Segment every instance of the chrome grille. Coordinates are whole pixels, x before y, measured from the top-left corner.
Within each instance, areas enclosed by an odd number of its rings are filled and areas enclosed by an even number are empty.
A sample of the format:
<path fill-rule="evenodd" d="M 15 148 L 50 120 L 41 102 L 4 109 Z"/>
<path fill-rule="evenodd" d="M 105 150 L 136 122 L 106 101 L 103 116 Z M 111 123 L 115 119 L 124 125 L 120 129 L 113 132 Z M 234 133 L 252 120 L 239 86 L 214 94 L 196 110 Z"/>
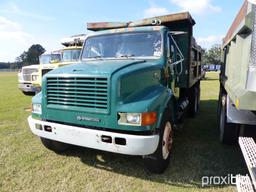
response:
<path fill-rule="evenodd" d="M 23 80 L 26 81 L 32 81 L 31 76 L 32 73 L 37 72 L 38 72 L 38 69 L 22 69 Z"/>
<path fill-rule="evenodd" d="M 108 109 L 108 82 L 107 78 L 87 77 L 47 77 L 47 105 L 53 104 L 51 105 L 69 106 L 85 108 L 91 109 L 106 110 Z"/>

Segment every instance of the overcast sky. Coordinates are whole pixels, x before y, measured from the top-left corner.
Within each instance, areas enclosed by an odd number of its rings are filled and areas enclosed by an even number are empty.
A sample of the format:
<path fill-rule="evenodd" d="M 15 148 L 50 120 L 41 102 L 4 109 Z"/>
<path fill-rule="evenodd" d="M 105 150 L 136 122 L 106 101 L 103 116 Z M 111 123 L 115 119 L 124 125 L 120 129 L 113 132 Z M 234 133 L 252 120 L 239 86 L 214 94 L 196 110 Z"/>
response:
<path fill-rule="evenodd" d="M 64 37 L 77 34 L 86 33 L 86 23 L 97 21 L 128 21 L 148 17 L 184 11 L 190 11 L 196 22 L 194 29 L 194 34 L 199 44 L 203 47 L 208 48 L 217 43 L 221 43 L 221 40 L 226 33 L 239 9 L 243 3 L 243 0 L 110 0 L 106 1 L 100 0 L 69 0 L 55 1 L 45 0 L 41 1 L 29 0 L 0 0 L 0 61 L 12 61 L 24 51 L 25 51 L 33 44 L 39 43 L 49 51 L 56 49 L 61 48 L 60 39 Z"/>

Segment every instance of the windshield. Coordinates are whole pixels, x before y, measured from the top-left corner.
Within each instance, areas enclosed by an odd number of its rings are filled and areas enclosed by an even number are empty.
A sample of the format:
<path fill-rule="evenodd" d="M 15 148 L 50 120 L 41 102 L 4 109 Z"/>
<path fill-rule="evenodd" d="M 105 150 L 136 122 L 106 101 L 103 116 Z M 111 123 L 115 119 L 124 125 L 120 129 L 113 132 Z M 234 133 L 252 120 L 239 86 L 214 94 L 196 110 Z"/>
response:
<path fill-rule="evenodd" d="M 46 55 L 41 55 L 40 58 L 40 64 L 50 64 L 50 62 L 54 60 L 58 60 L 59 62 L 60 58 L 60 54 L 44 54 Z"/>
<path fill-rule="evenodd" d="M 51 55 L 42 55 L 40 58 L 40 64 L 49 64 L 51 60 Z"/>
<path fill-rule="evenodd" d="M 63 50 L 62 57 L 62 61 L 66 62 L 69 61 L 75 61 L 79 60 L 79 56 L 80 56 L 81 49 L 73 49 L 71 50 Z"/>
<path fill-rule="evenodd" d="M 160 32 L 153 31 L 155 32 L 134 32 L 105 35 L 95 36 L 91 37 L 86 40 L 85 45 L 83 52 L 82 59 L 95 58 L 111 58 L 116 57 L 114 58 L 123 57 L 160 57 L 162 54 L 162 41 Z"/>

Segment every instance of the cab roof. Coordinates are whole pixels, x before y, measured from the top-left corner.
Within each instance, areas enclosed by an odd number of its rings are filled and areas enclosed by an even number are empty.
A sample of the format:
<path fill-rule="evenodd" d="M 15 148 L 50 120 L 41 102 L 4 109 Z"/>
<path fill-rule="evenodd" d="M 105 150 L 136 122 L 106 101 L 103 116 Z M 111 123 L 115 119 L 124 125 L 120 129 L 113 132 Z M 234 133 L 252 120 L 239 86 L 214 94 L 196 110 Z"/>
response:
<path fill-rule="evenodd" d="M 180 12 L 182 13 L 177 13 L 166 15 L 147 18 L 140 20 L 125 22 L 103 22 L 87 23 L 87 28 L 88 30 L 97 31 L 111 29 L 128 28 L 135 27 L 161 25 L 168 27 L 173 24 L 176 23 L 182 23 L 180 22 L 186 23 L 192 26 L 196 23 L 195 22 L 189 12 Z"/>
<path fill-rule="evenodd" d="M 132 27 L 124 28 L 110 29 L 106 30 L 98 31 L 91 33 L 88 34 L 87 37 L 101 35 L 108 34 L 121 33 L 134 32 L 138 32 L 155 31 L 162 31 L 166 29 L 166 27 L 164 26 L 146 26 L 144 27 L 138 27 L 134 28 Z"/>

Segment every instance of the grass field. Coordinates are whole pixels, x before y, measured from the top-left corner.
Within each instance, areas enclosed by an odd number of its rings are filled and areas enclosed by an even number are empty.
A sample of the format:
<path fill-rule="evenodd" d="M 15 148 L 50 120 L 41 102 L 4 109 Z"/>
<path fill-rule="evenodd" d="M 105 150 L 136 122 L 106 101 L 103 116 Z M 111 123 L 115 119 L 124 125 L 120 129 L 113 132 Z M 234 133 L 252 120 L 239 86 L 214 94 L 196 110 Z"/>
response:
<path fill-rule="evenodd" d="M 175 143 L 169 168 L 163 175 L 154 175 L 149 173 L 143 168 L 143 164 L 140 157 L 134 157 L 115 154 L 84 148 L 75 147 L 61 155 L 56 154 L 44 148 L 39 139 L 30 132 L 27 119 L 30 113 L 25 110 L 31 106 L 31 96 L 24 96 L 17 88 L 17 75 L 14 73 L 1 72 L 0 75 L 0 191 L 48 191 L 148 191 L 230 191 L 236 191 L 235 187 L 226 185 L 218 186 L 201 187 L 201 180 L 202 176 L 228 176 L 228 174 L 246 174 L 246 168 L 242 155 L 238 146 L 224 146 L 218 143 L 218 134 L 216 118 L 216 112 L 218 89 L 218 73 L 208 73 L 205 80 L 201 82 L 201 105 L 199 115 L 194 119 L 186 119 L 182 128 L 176 132 Z"/>

